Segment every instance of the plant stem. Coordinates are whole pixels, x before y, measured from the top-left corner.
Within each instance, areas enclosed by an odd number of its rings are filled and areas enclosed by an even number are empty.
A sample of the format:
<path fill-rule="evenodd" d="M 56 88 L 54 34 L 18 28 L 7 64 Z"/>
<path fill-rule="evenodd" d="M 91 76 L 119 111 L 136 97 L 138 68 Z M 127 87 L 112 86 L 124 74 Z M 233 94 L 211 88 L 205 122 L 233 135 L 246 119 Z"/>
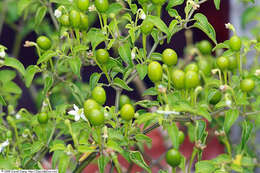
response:
<path fill-rule="evenodd" d="M 191 172 L 192 165 L 198 150 L 195 148 L 194 148 L 192 153 L 189 165 L 188 169 L 188 173 L 192 173 Z"/>
<path fill-rule="evenodd" d="M 56 30 L 58 31 L 59 29 L 59 25 L 54 15 L 51 2 L 49 2 L 48 4 L 47 2 L 48 11 L 51 17 L 51 18 Z"/>
<path fill-rule="evenodd" d="M 122 90 L 119 88 L 114 89 L 116 90 L 116 97 L 115 101 L 116 113 L 119 109 L 119 105 L 120 97 Z"/>
<path fill-rule="evenodd" d="M 236 52 L 236 57 L 239 71 L 239 74 L 241 77 L 242 73 L 242 67 L 240 55 L 240 52 Z"/>
<path fill-rule="evenodd" d="M 98 154 L 98 152 L 94 152 L 90 154 L 87 158 L 87 159 L 82 162 L 78 163 L 78 164 L 74 170 L 73 169 L 73 173 L 81 173 L 85 167 L 95 159 Z"/>
<path fill-rule="evenodd" d="M 231 151 L 231 147 L 227 137 L 226 135 L 224 139 L 223 140 L 223 141 L 226 147 L 227 151 L 229 155 L 232 155 Z"/>
<path fill-rule="evenodd" d="M 146 34 L 142 34 L 142 40 L 143 46 L 144 56 L 146 60 L 146 53 L 147 55 L 146 47 L 146 43 L 147 35 Z"/>

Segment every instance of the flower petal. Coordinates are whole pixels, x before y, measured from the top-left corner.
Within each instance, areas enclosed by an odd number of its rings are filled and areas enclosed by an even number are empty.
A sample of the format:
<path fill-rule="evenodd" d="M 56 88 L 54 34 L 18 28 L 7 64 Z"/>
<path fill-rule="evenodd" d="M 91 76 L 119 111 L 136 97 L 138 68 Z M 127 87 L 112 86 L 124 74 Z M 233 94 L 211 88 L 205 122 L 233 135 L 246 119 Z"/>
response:
<path fill-rule="evenodd" d="M 74 110 L 72 110 L 68 112 L 68 114 L 76 116 L 77 114 L 78 113 Z"/>
<path fill-rule="evenodd" d="M 73 103 L 74 110 L 77 111 L 80 109 L 74 104 Z"/>
<path fill-rule="evenodd" d="M 75 121 L 79 121 L 80 117 L 80 115 L 76 114 L 75 117 Z"/>

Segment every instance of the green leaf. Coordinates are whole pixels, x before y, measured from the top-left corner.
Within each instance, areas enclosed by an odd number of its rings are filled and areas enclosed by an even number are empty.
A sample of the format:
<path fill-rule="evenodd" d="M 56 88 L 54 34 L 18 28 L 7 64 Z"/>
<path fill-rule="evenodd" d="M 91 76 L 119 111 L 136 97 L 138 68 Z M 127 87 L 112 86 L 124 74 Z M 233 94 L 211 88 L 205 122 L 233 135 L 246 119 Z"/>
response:
<path fill-rule="evenodd" d="M 125 82 L 126 81 L 121 80 L 120 78 L 116 77 L 113 82 L 113 84 L 119 87 L 128 91 L 133 91 L 133 89 L 128 86 Z"/>
<path fill-rule="evenodd" d="M 70 157 L 66 154 L 62 154 L 64 155 L 60 158 L 58 167 L 59 173 L 67 173 L 65 172 L 69 169 L 67 169 L 69 165 L 70 159 Z"/>
<path fill-rule="evenodd" d="M 101 76 L 101 74 L 96 72 L 94 73 L 90 76 L 90 78 L 89 82 L 91 90 L 95 89 L 94 88 L 97 84 Z"/>
<path fill-rule="evenodd" d="M 5 58 L 4 65 L 7 66 L 14 68 L 17 70 L 23 75 L 25 74 L 25 69 L 22 63 L 18 60 L 14 58 L 7 58 L 9 57 Z"/>
<path fill-rule="evenodd" d="M 0 96 L 0 104 L 4 106 L 6 106 L 7 105 L 3 97 L 4 96 Z"/>
<path fill-rule="evenodd" d="M 157 16 L 153 16 L 149 15 L 150 16 L 147 16 L 146 20 L 149 21 L 155 25 L 159 30 L 163 32 L 168 36 L 170 35 L 169 29 L 168 28 L 164 22 L 160 19 L 161 18 Z"/>
<path fill-rule="evenodd" d="M 232 161 L 232 157 L 227 154 L 221 154 L 216 157 L 217 158 L 212 159 L 212 162 L 215 164 L 220 165 L 224 163 L 227 163 Z"/>
<path fill-rule="evenodd" d="M 135 139 L 138 141 L 145 142 L 148 144 L 151 144 L 152 140 L 151 138 L 143 134 L 140 133 L 135 135 Z"/>
<path fill-rule="evenodd" d="M 175 123 L 174 122 L 171 124 L 166 124 L 166 128 L 169 136 L 171 140 L 172 144 L 174 147 L 174 148 L 178 150 L 179 148 L 179 140 L 178 135 L 179 131 Z"/>
<path fill-rule="evenodd" d="M 160 116 L 158 114 L 154 113 L 145 113 L 140 115 L 136 118 L 138 119 L 136 120 L 138 125 L 140 125 L 147 122 L 151 120 L 158 120 L 156 119 Z"/>
<path fill-rule="evenodd" d="M 30 152 L 32 154 L 33 154 L 39 151 L 43 148 L 44 144 L 42 141 L 36 141 L 36 143 L 35 141 L 31 147 Z"/>
<path fill-rule="evenodd" d="M 168 9 L 178 5 L 180 5 L 185 1 L 183 0 L 169 0 L 168 4 L 166 8 L 168 11 Z"/>
<path fill-rule="evenodd" d="M 228 109 L 230 110 L 226 111 L 224 125 L 224 130 L 227 135 L 231 127 L 237 119 L 239 115 L 239 111 L 236 109 Z"/>
<path fill-rule="evenodd" d="M 243 13 L 241 17 L 241 22 L 243 29 L 245 29 L 247 24 L 251 22 L 256 20 L 256 16 L 259 16 L 260 8 L 260 6 L 254 6 L 247 8 Z"/>
<path fill-rule="evenodd" d="M 221 9 L 220 8 L 220 4 L 221 0 L 214 0 L 214 3 L 217 10 Z"/>
<path fill-rule="evenodd" d="M 136 69 L 139 75 L 140 80 L 143 80 L 147 74 L 148 70 L 148 68 L 146 64 L 137 64 L 136 67 Z"/>
<path fill-rule="evenodd" d="M 217 49 L 225 49 L 223 48 L 228 49 L 230 48 L 229 44 L 229 40 L 227 40 L 222 43 L 217 44 L 212 50 L 213 51 L 215 51 Z"/>
<path fill-rule="evenodd" d="M 198 13 L 194 15 L 194 18 L 196 21 L 193 26 L 194 27 L 195 27 L 202 30 L 203 32 L 207 34 L 210 39 L 216 44 L 217 44 L 216 38 L 216 34 L 214 29 L 213 27 L 208 21 L 206 16 L 200 13 Z"/>
<path fill-rule="evenodd" d="M 210 114 L 207 109 L 208 108 L 202 107 L 200 106 L 197 110 L 197 114 L 204 117 L 205 118 L 210 122 L 212 121 L 212 118 Z"/>
<path fill-rule="evenodd" d="M 123 152 L 123 150 L 118 143 L 112 140 L 108 140 L 107 145 L 107 147 L 122 154 Z"/>
<path fill-rule="evenodd" d="M 57 143 L 55 144 L 50 147 L 50 151 L 48 152 L 59 151 L 63 151 L 67 148 L 66 147 L 64 144 L 60 143 Z"/>
<path fill-rule="evenodd" d="M 109 6 L 108 10 L 106 12 L 107 16 L 108 15 L 112 13 L 116 15 L 123 9 L 122 5 L 119 3 L 111 3 Z"/>
<path fill-rule="evenodd" d="M 242 136 L 240 146 L 240 151 L 243 151 L 245 147 L 247 142 L 248 142 L 250 136 L 253 128 L 253 123 L 248 121 L 244 120 L 242 126 Z"/>
<path fill-rule="evenodd" d="M 15 83 L 11 81 L 4 83 L 2 87 L 2 92 L 4 92 L 16 94 L 21 94 L 22 92 L 22 91 L 19 86 Z"/>
<path fill-rule="evenodd" d="M 5 83 L 14 79 L 16 75 L 16 72 L 11 70 L 1 70 L 0 73 L 0 81 L 3 83 Z"/>
<path fill-rule="evenodd" d="M 196 125 L 195 129 L 196 135 L 195 137 L 196 141 L 201 140 L 201 142 L 206 129 L 206 125 L 205 121 L 201 120 L 197 120 L 199 121 L 196 121 Z"/>
<path fill-rule="evenodd" d="M 46 62 L 52 58 L 52 57 L 57 56 L 57 53 L 51 50 L 46 51 L 38 60 L 37 63 L 38 66 L 40 63 Z"/>
<path fill-rule="evenodd" d="M 136 14 L 137 10 L 137 5 L 135 4 L 130 4 L 130 7 L 133 14 Z"/>
<path fill-rule="evenodd" d="M 95 28 L 91 28 L 87 34 L 87 37 L 90 42 L 91 42 L 92 50 L 95 50 L 98 45 L 106 39 L 106 38 L 100 29 Z"/>
<path fill-rule="evenodd" d="M 53 80 L 52 76 L 47 76 L 45 79 L 43 93 L 44 97 L 45 96 L 52 86 L 53 84 Z"/>
<path fill-rule="evenodd" d="M 212 173 L 215 169 L 215 168 L 212 162 L 210 161 L 206 160 L 204 161 L 200 161 L 196 163 L 195 168 L 195 173 Z"/>
<path fill-rule="evenodd" d="M 105 162 L 104 157 L 102 154 L 100 157 L 99 155 L 98 161 L 98 165 L 99 171 L 100 173 L 104 173 L 105 167 Z"/>
<path fill-rule="evenodd" d="M 18 4 L 18 14 L 21 15 L 24 10 L 24 9 L 28 7 L 32 1 L 33 0 L 19 0 L 17 6 Z"/>
<path fill-rule="evenodd" d="M 125 62 L 129 65 L 132 65 L 131 55 L 131 51 L 130 44 L 128 43 L 123 44 L 125 45 L 120 46 L 118 50 L 119 52 L 120 57 L 122 58 L 124 62 Z"/>
<path fill-rule="evenodd" d="M 130 155 L 129 155 L 131 160 L 136 164 L 147 171 L 147 172 L 151 173 L 151 169 L 146 163 L 143 158 L 141 153 L 138 151 L 130 151 Z"/>
<path fill-rule="evenodd" d="M 78 152 L 85 153 L 87 152 L 90 153 L 94 152 L 96 149 L 95 147 L 86 145 L 80 145 L 77 147 L 78 151 Z"/>
<path fill-rule="evenodd" d="M 25 78 L 25 83 L 26 87 L 29 87 L 31 84 L 34 77 L 36 73 L 40 71 L 40 68 L 38 66 L 34 65 L 29 65 L 31 66 L 27 67 L 24 78 Z"/>
<path fill-rule="evenodd" d="M 162 170 L 160 169 L 158 173 L 168 173 L 168 171 L 166 170 Z"/>
<path fill-rule="evenodd" d="M 69 59 L 69 63 L 70 67 L 71 68 L 73 73 L 77 75 L 79 77 L 80 77 L 80 73 L 82 62 L 81 64 L 81 59 L 78 57 L 71 57 L 73 58 Z"/>
<path fill-rule="evenodd" d="M 158 95 L 158 92 L 155 87 L 150 87 L 152 88 L 147 89 L 143 92 L 142 96 L 151 95 L 149 96 Z"/>
<path fill-rule="evenodd" d="M 159 106 L 160 105 L 158 101 L 144 100 L 142 100 L 137 102 L 136 101 L 135 105 L 139 105 L 145 108 L 150 108 L 154 106 Z"/>
<path fill-rule="evenodd" d="M 9 170 L 13 169 L 17 169 L 16 164 L 17 166 L 16 162 L 16 158 L 12 157 L 6 157 L 2 158 L 2 156 L 0 156 L 0 169 Z"/>
<path fill-rule="evenodd" d="M 41 6 L 41 7 L 37 9 L 37 11 L 35 15 L 35 27 L 39 26 L 44 18 L 46 14 L 47 10 L 47 7 L 45 6 Z"/>
<path fill-rule="evenodd" d="M 174 9 L 169 9 L 168 12 L 170 16 L 175 18 L 179 17 L 178 11 Z"/>

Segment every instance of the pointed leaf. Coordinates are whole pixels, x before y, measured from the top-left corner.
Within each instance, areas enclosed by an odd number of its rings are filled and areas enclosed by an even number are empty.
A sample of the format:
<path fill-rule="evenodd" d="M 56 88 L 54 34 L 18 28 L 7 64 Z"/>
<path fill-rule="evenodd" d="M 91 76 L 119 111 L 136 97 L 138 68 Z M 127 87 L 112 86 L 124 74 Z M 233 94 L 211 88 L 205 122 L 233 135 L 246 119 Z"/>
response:
<path fill-rule="evenodd" d="M 117 77 L 116 77 L 113 82 L 113 84 L 119 87 L 128 91 L 133 91 L 133 89 L 128 86 L 125 82 L 126 81 L 124 81 L 121 79 Z"/>
<path fill-rule="evenodd" d="M 153 16 L 149 15 L 150 16 L 147 16 L 146 20 L 147 20 L 154 24 L 159 30 L 163 32 L 168 36 L 170 35 L 169 29 L 168 28 L 164 22 L 160 19 L 161 18 L 157 16 Z"/>
<path fill-rule="evenodd" d="M 4 65 L 7 66 L 14 68 L 17 70 L 23 75 L 25 74 L 25 69 L 22 63 L 18 60 L 14 58 L 7 58 L 9 57 L 5 58 Z"/>
<path fill-rule="evenodd" d="M 221 9 L 220 8 L 220 4 L 221 0 L 214 0 L 214 3 L 217 10 Z"/>
<path fill-rule="evenodd" d="M 40 68 L 38 66 L 34 65 L 29 65 L 31 66 L 27 67 L 24 78 L 25 78 L 25 83 L 26 87 L 29 87 L 31 84 L 34 77 L 36 73 L 40 71 Z"/>
<path fill-rule="evenodd" d="M 38 7 L 35 17 L 35 27 L 39 26 L 44 18 L 46 14 L 47 10 L 47 7 L 43 6 L 42 5 L 39 9 Z"/>
<path fill-rule="evenodd" d="M 37 63 L 38 66 L 40 63 L 46 62 L 52 58 L 52 57 L 57 56 L 57 53 L 51 50 L 46 51 L 38 60 Z"/>
<path fill-rule="evenodd" d="M 16 75 L 16 72 L 12 70 L 1 70 L 0 73 L 0 81 L 3 83 L 10 81 L 14 79 Z"/>
<path fill-rule="evenodd" d="M 136 164 L 147 171 L 147 172 L 151 173 L 151 169 L 146 163 L 143 158 L 143 157 L 139 151 L 130 151 L 130 159 Z"/>
<path fill-rule="evenodd" d="M 236 109 L 229 109 L 226 113 L 225 115 L 224 128 L 225 133 L 228 134 L 229 131 L 231 127 L 237 119 L 239 115 L 239 111 Z"/>

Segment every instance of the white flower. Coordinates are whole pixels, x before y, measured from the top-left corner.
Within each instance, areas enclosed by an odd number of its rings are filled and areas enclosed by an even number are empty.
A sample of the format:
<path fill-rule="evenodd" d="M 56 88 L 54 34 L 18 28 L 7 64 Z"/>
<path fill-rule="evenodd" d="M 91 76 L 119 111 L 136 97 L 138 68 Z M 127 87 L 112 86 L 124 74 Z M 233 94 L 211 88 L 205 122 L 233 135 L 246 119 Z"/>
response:
<path fill-rule="evenodd" d="M 28 134 L 24 133 L 21 135 L 25 138 L 29 137 L 28 136 Z"/>
<path fill-rule="evenodd" d="M 135 59 L 136 54 L 135 53 L 134 48 L 131 52 L 131 58 L 134 59 Z"/>
<path fill-rule="evenodd" d="M 21 115 L 17 113 L 16 116 L 15 114 L 16 119 L 20 119 L 21 117 Z"/>
<path fill-rule="evenodd" d="M 211 72 L 212 74 L 216 74 L 219 70 L 220 69 L 212 69 Z"/>
<path fill-rule="evenodd" d="M 59 9 L 56 9 L 54 13 L 55 17 L 57 18 L 61 17 L 62 13 Z"/>
<path fill-rule="evenodd" d="M 3 48 L 0 52 L 0 57 L 3 58 L 4 58 L 6 54 L 5 53 L 4 49 Z"/>
<path fill-rule="evenodd" d="M 143 10 L 141 10 L 140 15 L 140 19 L 145 20 L 146 16 L 146 15 Z"/>
<path fill-rule="evenodd" d="M 86 117 L 85 117 L 83 109 L 79 109 L 74 103 L 73 108 L 74 106 L 74 110 L 69 111 L 68 114 L 76 116 L 75 117 L 75 121 L 77 121 L 81 118 L 86 121 Z"/>
<path fill-rule="evenodd" d="M 221 89 L 219 90 L 224 90 L 225 89 L 225 85 L 221 85 L 219 88 Z"/>
<path fill-rule="evenodd" d="M 7 140 L 5 141 L 4 142 L 0 144 L 0 154 L 4 149 L 4 148 L 8 146 L 9 145 L 9 141 Z"/>
<path fill-rule="evenodd" d="M 257 76 L 260 76 L 260 69 L 257 69 L 255 72 L 256 77 Z"/>
<path fill-rule="evenodd" d="M 226 100 L 226 105 L 229 107 L 231 107 L 232 101 L 230 100 Z"/>
<path fill-rule="evenodd" d="M 74 0 L 69 0 L 69 2 L 72 2 Z"/>
<path fill-rule="evenodd" d="M 90 5 L 88 9 L 91 13 L 91 11 L 95 11 L 96 9 L 95 5 L 91 5 L 91 7 Z"/>

